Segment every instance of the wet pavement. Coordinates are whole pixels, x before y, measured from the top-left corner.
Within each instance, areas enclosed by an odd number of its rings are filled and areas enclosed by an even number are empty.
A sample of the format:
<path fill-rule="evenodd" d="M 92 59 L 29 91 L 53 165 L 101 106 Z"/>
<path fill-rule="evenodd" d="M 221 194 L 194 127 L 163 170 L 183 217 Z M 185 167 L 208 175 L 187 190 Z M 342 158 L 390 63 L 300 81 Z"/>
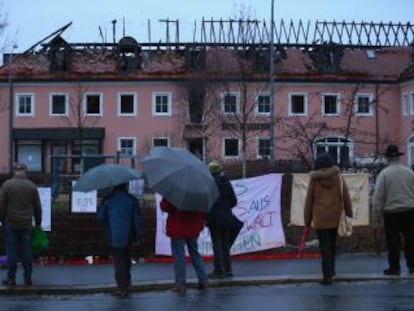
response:
<path fill-rule="evenodd" d="M 83 264 L 53 264 L 45 265 L 35 264 L 33 275 L 33 287 L 23 286 L 22 267 L 18 268 L 17 286 L 13 287 L 0 286 L 0 295 L 19 295 L 30 294 L 37 295 L 86 294 L 111 292 L 115 289 L 113 268 L 112 264 L 88 264 Z M 262 285 L 274 285 L 298 283 L 316 283 L 320 281 L 321 275 L 320 259 L 314 256 L 309 258 L 269 259 L 233 259 L 233 265 L 234 277 L 210 281 L 209 286 L 215 287 Z M 402 271 L 400 276 L 385 276 L 382 272 L 387 266 L 387 260 L 385 255 L 367 254 L 341 254 L 337 256 L 335 282 L 373 281 L 398 279 L 407 280 L 414 280 L 414 274 L 409 274 L 403 259 L 401 263 Z M 171 262 L 133 263 L 132 270 L 132 283 L 131 292 L 137 292 L 170 289 L 173 285 L 173 266 Z M 197 283 L 196 275 L 190 263 L 187 263 L 187 277 L 188 287 L 195 287 Z M 212 270 L 212 262 L 207 260 L 206 265 L 207 271 Z M 6 277 L 6 270 L 2 269 L 2 278 Z"/>

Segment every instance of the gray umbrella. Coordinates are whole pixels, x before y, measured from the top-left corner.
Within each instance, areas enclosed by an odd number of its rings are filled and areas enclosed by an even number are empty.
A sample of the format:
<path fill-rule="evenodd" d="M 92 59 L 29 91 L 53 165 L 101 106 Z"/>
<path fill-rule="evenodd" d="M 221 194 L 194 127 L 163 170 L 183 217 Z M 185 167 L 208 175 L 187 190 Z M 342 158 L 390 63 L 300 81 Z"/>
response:
<path fill-rule="evenodd" d="M 150 187 L 165 198 L 179 209 L 184 210 L 202 211 L 207 212 L 218 198 L 219 194 L 214 178 L 212 177 L 206 164 L 201 161 L 190 152 L 182 148 L 160 147 L 154 147 L 149 154 L 140 160 L 144 170 L 144 174 Z"/>
<path fill-rule="evenodd" d="M 105 163 L 89 169 L 86 173 L 82 175 L 73 188 L 73 191 L 84 192 L 109 188 L 134 180 L 141 178 L 142 174 L 136 170 L 130 167 L 117 164 Z"/>

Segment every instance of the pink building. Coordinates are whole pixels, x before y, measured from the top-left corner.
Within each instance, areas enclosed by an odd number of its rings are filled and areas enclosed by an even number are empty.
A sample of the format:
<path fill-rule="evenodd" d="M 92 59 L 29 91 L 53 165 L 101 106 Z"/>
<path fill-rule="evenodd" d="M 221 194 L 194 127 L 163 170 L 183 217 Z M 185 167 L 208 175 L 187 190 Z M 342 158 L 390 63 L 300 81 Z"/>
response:
<path fill-rule="evenodd" d="M 114 155 L 118 152 L 126 157 L 146 154 L 155 145 L 181 146 L 189 149 L 207 161 L 218 158 L 225 162 L 271 158 L 296 162 L 306 167 L 317 152 L 328 151 L 344 166 L 367 165 L 374 162 L 389 143 L 397 143 L 405 153 L 403 161 L 409 165 L 414 164 L 414 50 L 412 44 L 342 44 L 278 44 L 274 46 L 274 86 L 269 81 L 269 44 L 249 42 L 228 44 L 191 43 L 183 44 L 139 44 L 133 37 L 125 37 L 115 43 L 95 44 L 91 43 L 73 44 L 65 41 L 61 35 L 56 36 L 36 50 L 5 55 L 4 64 L 0 69 L 0 129 L 3 134 L 0 138 L 0 173 L 7 173 L 11 162 L 24 161 L 33 172 L 47 173 L 52 171 L 52 155 Z M 75 157 L 58 165 L 61 172 L 80 173 L 82 162 L 86 169 L 97 162 L 83 162 Z"/>

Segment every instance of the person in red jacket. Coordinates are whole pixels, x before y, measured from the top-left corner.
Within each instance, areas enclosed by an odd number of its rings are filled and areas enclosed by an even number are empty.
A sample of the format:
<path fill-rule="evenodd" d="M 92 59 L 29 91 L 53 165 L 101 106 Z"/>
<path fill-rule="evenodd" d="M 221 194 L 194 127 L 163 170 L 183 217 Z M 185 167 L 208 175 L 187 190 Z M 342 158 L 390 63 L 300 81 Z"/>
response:
<path fill-rule="evenodd" d="M 166 225 L 166 234 L 171 240 L 171 249 L 174 260 L 175 284 L 172 290 L 178 293 L 184 293 L 186 290 L 186 273 L 185 250 L 186 245 L 191 258 L 192 264 L 197 274 L 198 280 L 198 289 L 202 290 L 206 289 L 208 280 L 203 260 L 198 250 L 198 246 L 197 239 L 204 226 L 206 217 L 206 213 L 194 211 L 183 211 L 179 210 L 172 204 L 164 198 L 161 201 L 160 206 L 161 210 L 168 213 Z"/>

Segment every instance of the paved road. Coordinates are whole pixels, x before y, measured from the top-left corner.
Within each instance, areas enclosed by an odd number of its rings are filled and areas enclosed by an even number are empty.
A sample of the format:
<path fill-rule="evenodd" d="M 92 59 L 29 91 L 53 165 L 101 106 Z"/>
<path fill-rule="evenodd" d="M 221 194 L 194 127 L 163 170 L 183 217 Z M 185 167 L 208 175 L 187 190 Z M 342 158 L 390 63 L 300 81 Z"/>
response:
<path fill-rule="evenodd" d="M 403 311 L 414 310 L 414 282 L 405 280 L 387 280 L 383 281 L 359 282 L 347 282 L 337 283 L 332 286 L 322 286 L 315 283 L 298 283 L 282 285 L 252 286 L 235 286 L 211 288 L 204 292 L 191 289 L 184 295 L 176 294 L 169 291 L 156 291 L 133 293 L 126 299 L 118 298 L 105 294 L 58 296 L 25 296 L 17 298 L 12 296 L 5 296 L 1 298 L 0 310 L 15 311 L 74 311 L 89 311 L 93 310 L 106 311 L 130 310 L 169 311 L 195 311 L 234 310 L 241 311 L 248 310 L 271 311 L 278 310 L 301 311 L 341 311 L 345 310 L 354 311 Z"/>

